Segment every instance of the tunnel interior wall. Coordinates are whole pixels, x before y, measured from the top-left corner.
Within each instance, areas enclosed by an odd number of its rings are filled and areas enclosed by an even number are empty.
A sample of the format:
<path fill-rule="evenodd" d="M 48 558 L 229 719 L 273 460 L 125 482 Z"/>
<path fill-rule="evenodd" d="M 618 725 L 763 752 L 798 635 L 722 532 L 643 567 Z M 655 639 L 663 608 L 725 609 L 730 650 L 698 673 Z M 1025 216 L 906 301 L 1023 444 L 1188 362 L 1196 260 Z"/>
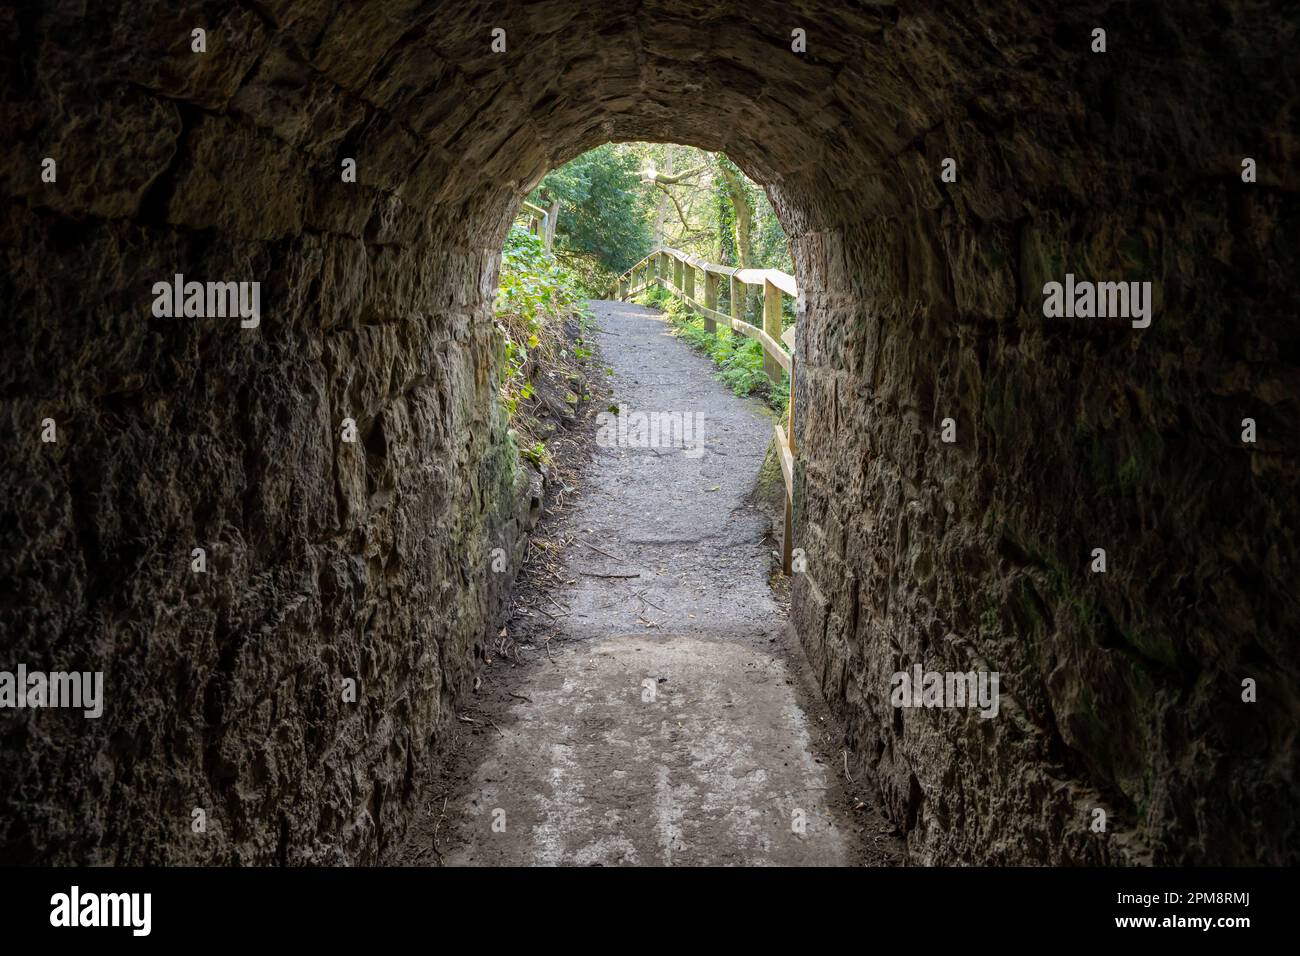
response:
<path fill-rule="evenodd" d="M 0 372 L 7 451 L 0 492 L 5 540 L 0 575 L 13 590 L 4 605 L 4 669 L 104 671 L 105 707 L 99 720 L 61 711 L 7 713 L 0 724 L 1 846 L 5 860 L 123 863 L 367 863 L 403 824 L 438 737 L 472 680 L 485 635 L 503 602 L 529 519 L 529 489 L 496 403 L 496 347 L 489 309 L 509 193 L 446 194 L 445 166 L 389 115 L 285 51 L 262 16 L 237 6 L 216 19 L 169 4 L 138 4 L 104 16 L 57 15 L 5 25 L 13 53 L 3 165 L 12 188 L 3 219 L 5 337 Z M 192 281 L 261 280 L 261 324 L 243 329 L 239 318 L 154 318 L 152 287 L 179 274 Z M 190 28 L 208 26 L 209 53 L 189 55 Z M 340 156 L 360 156 L 357 183 L 342 184 Z M 55 184 L 30 175 L 45 155 L 58 160 Z M 475 203 L 493 208 L 493 225 L 471 234 Z M 56 422 L 57 444 L 39 441 L 44 418 Z M 495 547 L 507 552 L 507 572 L 491 574 Z M 193 548 L 205 549 L 206 572 L 193 571 Z M 344 441 L 345 418 L 356 422 L 355 442 Z"/>
<path fill-rule="evenodd" d="M 1049 32 L 1055 43 L 999 48 L 1010 68 L 994 83 L 975 83 L 956 109 L 888 142 L 885 160 L 793 245 L 805 302 L 797 374 L 799 538 L 809 569 L 795 578 L 794 620 L 831 701 L 839 704 L 864 773 L 875 778 L 916 862 L 1279 863 L 1300 854 L 1295 804 L 1297 509 L 1296 497 L 1300 339 L 1294 283 L 1300 239 L 1296 171 L 1294 23 L 1262 6 L 1126 4 L 1060 18 Z M 1045 318 L 1044 286 L 1071 273 L 1080 281 L 1151 281 L 1155 311 L 1148 329 L 1121 318 Z M 892 706 L 893 675 L 923 672 L 999 672 L 1001 711 L 991 720 L 971 709 Z M 1109 52 L 1093 55 L 1088 39 L 1094 24 L 1108 28 Z M 942 182 L 943 158 L 957 157 L 957 182 Z M 1268 173 L 1243 182 L 1244 157 Z M 1244 418 L 1256 423 L 1257 442 L 1243 442 Z M 1257 682 L 1256 702 L 1244 702 L 1244 680 Z M 1105 549 L 1106 571 L 1094 571 L 1094 548 Z"/>
<path fill-rule="evenodd" d="M 138 3 L 1 7 L 5 53 L 3 352 L 0 405 L 8 434 L 0 495 L 5 664 L 106 671 L 106 715 L 89 723 L 62 712 L 4 716 L 0 839 L 6 858 L 119 862 L 367 862 L 406 821 L 431 748 L 466 687 L 507 579 L 489 573 L 491 548 L 518 554 L 526 497 L 495 399 L 490 305 L 500 244 L 515 202 L 548 169 L 605 140 L 667 140 L 724 150 L 767 189 L 791 239 L 801 289 L 796 385 L 797 537 L 809 565 L 794 581 L 792 618 L 865 771 L 918 861 L 1246 862 L 1294 859 L 1296 357 L 1295 30 L 1281 3 L 882 4 L 630 2 L 263 2 L 242 5 Z M 151 317 L 152 285 L 179 272 L 195 280 L 262 280 L 262 323 Z M 1157 303 L 1149 329 L 1111 319 L 1044 319 L 1043 283 L 1079 279 L 1152 281 Z M 1000 714 L 889 706 L 890 676 L 920 663 L 927 670 L 998 670 Z M 807 29 L 808 54 L 789 52 L 793 27 Z M 207 809 L 207 838 L 191 833 L 193 808 Z M 192 548 L 207 548 L 208 573 L 190 571 Z M 340 441 L 342 418 L 356 418 L 359 443 Z M 58 182 L 41 182 L 42 158 L 58 159 Z M 1088 571 L 1094 547 L 1108 552 L 1106 574 Z M 1243 417 L 1257 420 L 1258 443 L 1241 443 Z M 1240 701 L 1245 677 L 1259 681 L 1257 704 Z M 39 442 L 44 418 L 57 422 L 58 444 Z M 207 28 L 207 53 L 191 52 L 193 28 Z M 1241 182 L 1244 156 L 1258 161 L 1258 181 Z M 358 679 L 358 703 L 341 700 L 344 678 Z M 344 158 L 357 158 L 357 182 L 340 181 Z M 1107 29 L 1107 53 L 1090 51 L 1096 26 Z M 507 29 L 507 52 L 490 52 L 496 27 Z M 1090 829 L 1097 807 L 1110 815 L 1106 834 Z M 956 182 L 941 181 L 943 158 L 956 159 Z"/>

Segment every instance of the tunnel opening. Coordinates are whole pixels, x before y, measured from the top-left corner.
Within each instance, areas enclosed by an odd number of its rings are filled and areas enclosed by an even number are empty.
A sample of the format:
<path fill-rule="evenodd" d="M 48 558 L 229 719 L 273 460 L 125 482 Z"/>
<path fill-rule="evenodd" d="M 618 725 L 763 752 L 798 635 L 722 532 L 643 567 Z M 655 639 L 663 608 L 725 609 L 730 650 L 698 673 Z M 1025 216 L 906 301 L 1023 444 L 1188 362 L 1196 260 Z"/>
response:
<path fill-rule="evenodd" d="M 48 740 L 27 714 L 0 727 L 4 856 L 44 862 L 368 862 L 410 816 L 405 784 L 455 721 L 512 575 L 490 573 L 495 548 L 516 568 L 535 514 L 496 397 L 492 307 L 500 251 L 520 200 L 547 171 L 606 141 L 677 141 L 725 153 L 765 187 L 789 237 L 800 286 L 798 520 L 810 568 L 794 578 L 792 616 L 826 697 L 845 715 L 858 764 L 909 831 L 909 850 L 919 862 L 1279 862 L 1296 859 L 1295 813 L 1273 808 L 1294 786 L 1288 759 L 1294 700 L 1295 437 L 1296 186 L 1287 105 L 1296 99 L 1281 5 L 1024 9 L 1000 1 L 963 11 L 909 5 L 597 3 L 304 5 L 277 1 L 225 9 L 147 1 L 81 15 L 63 6 L 22 14 L 11 29 L 4 221 L 6 335 L 0 394 L 13 446 L 0 489 L 7 664 L 103 671 L 111 694 L 104 718 Z M 998 720 L 889 706 L 890 676 L 919 663 L 939 672 L 1000 671 L 1006 698 Z M 1067 276 L 1153 283 L 1151 327 L 1044 315 L 1043 288 Z M 151 316 L 152 287 L 179 274 L 206 282 L 261 281 L 261 322 Z M 1090 826 L 1110 791 L 1137 810 L 1104 832 Z M 189 839 L 194 810 L 211 822 L 204 841 Z"/>
<path fill-rule="evenodd" d="M 738 395 L 756 395 L 783 414 L 790 400 L 789 372 L 774 367 L 752 329 L 761 328 L 792 345 L 800 297 L 793 294 L 796 278 L 786 275 L 777 314 L 755 275 L 765 269 L 788 273 L 795 268 L 780 220 L 764 192 L 728 156 L 674 143 L 609 143 L 582 154 L 545 175 L 518 208 L 503 247 L 494 302 L 495 323 L 504 340 L 501 398 L 525 459 L 536 469 L 548 459 L 546 440 L 561 425 L 570 429 L 586 402 L 586 366 L 604 330 L 588 324 L 590 313 L 581 303 L 620 296 L 619 284 L 638 265 L 655 274 L 660 249 L 681 257 L 675 278 L 682 298 L 678 307 L 669 291 L 671 276 L 658 276 L 638 301 L 669 309 L 669 330 L 712 359 L 721 380 Z M 657 437 L 661 418 L 668 434 L 679 440 L 692 419 L 678 411 L 634 412 L 637 423 L 648 414 Z M 722 315 L 742 320 L 749 335 L 715 323 Z M 610 422 L 609 434 L 626 437 L 627 429 Z"/>

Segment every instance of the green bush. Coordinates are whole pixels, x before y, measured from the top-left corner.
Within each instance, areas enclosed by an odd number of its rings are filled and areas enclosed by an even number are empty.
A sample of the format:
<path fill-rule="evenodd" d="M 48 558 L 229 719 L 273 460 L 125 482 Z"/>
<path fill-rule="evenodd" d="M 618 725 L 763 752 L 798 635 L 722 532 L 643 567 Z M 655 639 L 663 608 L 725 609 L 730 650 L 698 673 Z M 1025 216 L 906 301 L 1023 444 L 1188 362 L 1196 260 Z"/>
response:
<path fill-rule="evenodd" d="M 575 318 L 584 324 L 588 316 L 576 276 L 547 252 L 541 239 L 517 224 L 510 230 L 503 248 L 495 310 L 498 326 L 503 338 L 504 366 L 500 388 L 503 403 L 510 417 L 514 419 L 520 402 L 534 396 L 529 374 L 539 366 L 554 367 L 568 358 L 568 341 L 564 331 L 564 321 Z M 589 352 L 581 335 L 574 348 L 574 358 L 584 360 Z M 538 459 L 537 454 L 524 456 Z"/>
<path fill-rule="evenodd" d="M 559 203 L 555 249 L 556 256 L 573 270 L 579 288 L 590 298 L 604 297 L 615 275 L 646 255 L 652 246 L 649 224 L 652 188 L 641 180 L 642 157 L 628 145 L 608 143 L 578 157 L 546 175 L 529 198 L 540 206 L 548 207 L 553 199 Z"/>
<path fill-rule="evenodd" d="M 644 306 L 665 311 L 669 303 L 676 301 L 664 287 L 656 284 L 651 286 L 645 291 L 638 295 L 634 301 Z"/>
<path fill-rule="evenodd" d="M 534 332 L 539 332 L 546 321 L 560 319 L 577 310 L 582 297 L 574 274 L 547 252 L 541 239 L 515 223 L 511 228 L 503 248 L 496 304 L 497 316 L 523 319 Z"/>

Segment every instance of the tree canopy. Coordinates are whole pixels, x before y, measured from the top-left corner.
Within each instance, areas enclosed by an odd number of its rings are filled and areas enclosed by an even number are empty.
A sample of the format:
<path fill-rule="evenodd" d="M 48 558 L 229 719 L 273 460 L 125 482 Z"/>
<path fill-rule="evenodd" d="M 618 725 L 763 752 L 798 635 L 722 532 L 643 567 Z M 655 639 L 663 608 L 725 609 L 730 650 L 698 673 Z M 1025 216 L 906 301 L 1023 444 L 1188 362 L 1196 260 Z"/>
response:
<path fill-rule="evenodd" d="M 529 198 L 540 207 L 558 209 L 555 254 L 578 274 L 593 295 L 605 291 L 611 278 L 627 269 L 661 243 L 725 265 L 793 270 L 787 239 L 764 192 L 725 155 L 673 144 L 641 143 L 610 144 L 593 149 L 548 174 Z"/>
<path fill-rule="evenodd" d="M 647 222 L 648 195 L 640 176 L 640 161 L 634 152 L 614 144 L 606 144 L 580 156 L 548 174 L 529 198 L 545 209 L 558 202 L 555 253 L 592 286 L 606 284 L 607 275 L 620 273 L 652 250 L 653 242 Z"/>

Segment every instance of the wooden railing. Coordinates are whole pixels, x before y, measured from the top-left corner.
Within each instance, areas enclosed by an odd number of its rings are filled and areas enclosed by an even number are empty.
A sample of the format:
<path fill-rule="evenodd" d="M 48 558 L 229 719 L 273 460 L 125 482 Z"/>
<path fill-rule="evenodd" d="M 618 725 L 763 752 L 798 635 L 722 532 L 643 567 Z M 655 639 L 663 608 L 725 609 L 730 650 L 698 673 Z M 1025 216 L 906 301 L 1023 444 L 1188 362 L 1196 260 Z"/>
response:
<path fill-rule="evenodd" d="M 516 217 L 516 221 L 527 221 L 529 232 L 541 237 L 548 252 L 552 249 L 556 226 L 558 218 L 558 203 L 552 206 L 553 211 L 549 211 L 535 204 L 525 200 L 522 204 Z"/>
<path fill-rule="evenodd" d="M 659 247 L 619 277 L 613 292 L 619 299 L 627 299 L 655 285 L 665 288 L 703 318 L 706 332 L 716 335 L 719 324 L 759 341 L 764 351 L 764 372 L 778 388 L 782 383 L 782 372 L 789 372 L 790 386 L 785 427 L 779 422 L 774 427 L 776 445 L 785 485 L 785 515 L 782 554 L 783 570 L 788 575 L 792 572 L 793 540 L 794 461 L 797 453 L 794 439 L 795 389 L 794 326 L 782 332 L 783 294 L 797 299 L 798 291 L 794 277 L 777 270 L 739 269 L 713 264 L 670 247 Z M 747 289 L 752 286 L 763 288 L 763 327 L 743 321 Z M 719 286 L 724 279 L 729 282 L 730 316 L 717 310 Z M 696 270 L 703 273 L 703 302 L 697 299 Z"/>

